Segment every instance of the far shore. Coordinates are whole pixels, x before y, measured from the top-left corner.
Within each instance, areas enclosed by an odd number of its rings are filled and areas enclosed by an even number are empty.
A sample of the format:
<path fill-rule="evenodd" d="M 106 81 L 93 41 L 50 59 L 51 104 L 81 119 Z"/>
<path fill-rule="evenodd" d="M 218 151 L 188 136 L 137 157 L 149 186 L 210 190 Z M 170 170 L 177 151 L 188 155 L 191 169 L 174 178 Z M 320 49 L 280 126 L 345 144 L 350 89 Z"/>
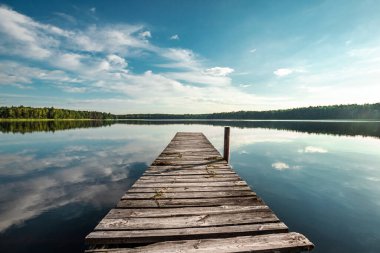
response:
<path fill-rule="evenodd" d="M 191 119 L 189 118 L 183 119 L 137 119 L 139 118 L 133 119 L 89 119 L 91 118 L 85 119 L 45 119 L 47 118 L 42 119 L 36 118 L 32 119 L 26 118 L 19 118 L 15 119 L 5 118 L 0 118 L 0 122 L 37 122 L 60 121 L 153 121 L 169 121 L 167 122 L 174 121 L 224 121 L 228 122 L 229 121 L 254 121 L 261 122 L 259 121 L 267 122 L 271 122 L 269 121 L 276 122 L 380 122 L 380 119 Z"/>

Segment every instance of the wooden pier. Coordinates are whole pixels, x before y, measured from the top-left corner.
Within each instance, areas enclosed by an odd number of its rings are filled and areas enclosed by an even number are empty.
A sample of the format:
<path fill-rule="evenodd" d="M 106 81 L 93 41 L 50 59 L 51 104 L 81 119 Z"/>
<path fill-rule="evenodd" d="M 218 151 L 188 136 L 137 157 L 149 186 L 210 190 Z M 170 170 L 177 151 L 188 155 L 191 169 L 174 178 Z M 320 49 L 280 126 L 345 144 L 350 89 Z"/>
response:
<path fill-rule="evenodd" d="M 311 250 L 314 246 L 306 237 L 298 233 L 288 231 L 287 227 L 232 169 L 220 154 L 202 133 L 189 133 L 181 132 L 176 134 L 170 143 L 136 183 L 125 194 L 115 208 L 108 213 L 85 239 L 88 248 L 87 252 L 137 253 L 148 252 L 154 253 L 185 252 L 298 252 Z"/>

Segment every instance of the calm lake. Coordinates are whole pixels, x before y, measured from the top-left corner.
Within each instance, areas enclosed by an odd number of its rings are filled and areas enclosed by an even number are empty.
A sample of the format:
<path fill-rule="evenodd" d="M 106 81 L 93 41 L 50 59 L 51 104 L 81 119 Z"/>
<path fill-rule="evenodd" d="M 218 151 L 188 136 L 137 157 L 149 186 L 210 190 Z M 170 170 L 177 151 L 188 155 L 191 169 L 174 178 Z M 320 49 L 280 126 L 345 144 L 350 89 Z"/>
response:
<path fill-rule="evenodd" d="M 258 194 L 291 230 L 302 233 L 315 243 L 314 252 L 380 252 L 380 122 L 329 122 L 271 121 L 156 121 L 102 122 L 80 121 L 64 121 L 60 122 L 28 122 L 0 123 L 0 252 L 83 252 L 83 239 L 110 209 L 115 206 L 122 195 L 139 177 L 164 148 L 178 131 L 202 131 L 221 153 L 223 142 L 223 126 L 231 126 L 231 164 L 236 171 Z"/>

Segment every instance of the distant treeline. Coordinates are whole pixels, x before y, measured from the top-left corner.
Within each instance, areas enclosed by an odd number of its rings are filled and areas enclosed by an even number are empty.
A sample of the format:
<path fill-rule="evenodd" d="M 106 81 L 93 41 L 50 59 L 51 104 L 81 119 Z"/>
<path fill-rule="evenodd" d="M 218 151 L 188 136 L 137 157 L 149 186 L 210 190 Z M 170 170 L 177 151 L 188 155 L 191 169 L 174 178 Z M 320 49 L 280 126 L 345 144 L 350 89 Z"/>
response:
<path fill-rule="evenodd" d="M 317 120 L 332 119 L 367 120 L 380 120 L 380 103 L 370 104 L 359 105 L 355 104 L 347 105 L 319 106 L 280 110 L 262 111 L 244 111 L 204 114 L 135 114 L 117 115 L 93 111 L 79 111 L 63 109 L 59 109 L 52 107 L 36 108 L 20 106 L 18 107 L 0 107 L 0 118 L 11 119 L 100 119 L 146 119 L 151 120 L 168 119 L 173 120 L 182 119 L 205 120 L 216 120 L 225 119 L 238 120 L 245 119 L 268 120 Z"/>
<path fill-rule="evenodd" d="M 136 114 L 118 115 L 118 119 L 201 119 L 205 120 L 218 119 L 231 119 L 235 120 L 244 119 L 273 120 L 277 119 L 284 120 L 308 120 L 331 119 L 345 119 L 364 120 L 369 119 L 376 120 L 380 120 L 380 103 L 370 104 L 359 105 L 355 104 L 347 105 L 319 106 L 281 110 L 261 111 L 243 111 L 207 114 Z"/>
<path fill-rule="evenodd" d="M 0 107 L 0 118 L 13 119 L 95 119 L 99 120 L 108 119 L 113 119 L 118 118 L 114 115 L 109 113 L 105 113 L 93 111 L 78 111 L 74 110 L 60 109 L 52 107 L 48 108 L 47 107 L 41 108 L 36 108 L 21 106 L 15 107 Z"/>
<path fill-rule="evenodd" d="M 5 133 L 23 133 L 21 134 L 36 132 L 53 132 L 57 131 L 73 129 L 82 128 L 90 128 L 111 126 L 115 121 L 93 120 L 76 120 L 64 121 L 53 120 L 49 121 L 12 121 L 0 122 L 0 132 Z"/>

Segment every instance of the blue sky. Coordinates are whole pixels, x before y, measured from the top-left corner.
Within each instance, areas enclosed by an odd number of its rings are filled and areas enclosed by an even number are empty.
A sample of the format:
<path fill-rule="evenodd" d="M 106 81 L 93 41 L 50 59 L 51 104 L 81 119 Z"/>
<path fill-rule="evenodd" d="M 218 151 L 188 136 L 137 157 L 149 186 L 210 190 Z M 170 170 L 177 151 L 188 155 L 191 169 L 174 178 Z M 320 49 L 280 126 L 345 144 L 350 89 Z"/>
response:
<path fill-rule="evenodd" d="M 361 1 L 338 0 L 324 1 L 263 1 L 65 1 L 0 1 L 0 105 L 51 106 L 65 108 L 103 111 L 117 113 L 201 113 L 227 111 L 280 109 L 316 105 L 380 102 L 380 1 L 365 0 Z"/>

